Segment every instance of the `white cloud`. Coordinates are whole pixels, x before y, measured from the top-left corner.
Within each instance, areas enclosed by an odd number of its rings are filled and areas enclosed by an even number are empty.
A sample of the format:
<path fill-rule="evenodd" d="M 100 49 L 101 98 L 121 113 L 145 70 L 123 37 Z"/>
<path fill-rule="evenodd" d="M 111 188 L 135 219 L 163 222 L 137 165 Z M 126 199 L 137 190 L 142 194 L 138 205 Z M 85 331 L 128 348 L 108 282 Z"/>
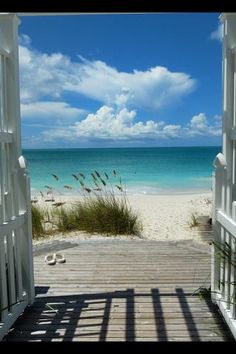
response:
<path fill-rule="evenodd" d="M 21 89 L 21 102 L 26 103 L 33 102 L 37 100 L 41 100 L 47 98 L 57 99 L 61 98 L 66 82 L 70 80 L 71 75 L 70 63 L 70 59 L 59 53 L 55 53 L 51 55 L 43 54 L 32 50 L 24 46 L 19 46 L 20 77 Z"/>
<path fill-rule="evenodd" d="M 222 41 L 223 37 L 223 25 L 221 24 L 219 24 L 217 29 L 210 34 L 210 39 L 215 40 Z"/>
<path fill-rule="evenodd" d="M 41 119 L 55 120 L 62 119 L 67 121 L 72 119 L 73 120 L 77 120 L 84 116 L 87 110 L 80 109 L 73 107 L 71 107 L 68 103 L 60 101 L 51 102 L 49 101 L 40 101 L 42 102 L 22 103 L 21 106 L 21 114 L 24 119 L 34 119 L 32 118 L 43 120 Z"/>
<path fill-rule="evenodd" d="M 201 113 L 193 117 L 187 125 L 173 124 L 166 124 L 162 121 L 151 120 L 143 121 L 137 118 L 137 111 L 141 108 L 153 109 L 157 110 L 163 106 L 173 104 L 195 88 L 196 81 L 185 73 L 169 71 L 166 67 L 156 66 L 145 71 L 135 70 L 131 72 L 122 72 L 100 60 L 92 61 L 79 57 L 78 61 L 74 61 L 61 53 L 46 54 L 32 49 L 30 39 L 27 35 L 22 35 L 20 48 L 21 111 L 23 119 L 27 124 L 41 124 L 41 128 L 48 127 L 38 137 L 38 141 L 45 142 L 70 142 L 96 140 L 107 141 L 155 139 L 163 139 L 186 138 L 198 136 L 221 136 L 221 123 L 218 116 L 209 123 L 205 114 Z M 102 106 L 94 113 L 89 114 L 85 110 L 74 107 L 65 101 L 65 95 L 69 93 L 77 94 L 102 102 Z"/>
<path fill-rule="evenodd" d="M 31 39 L 28 35 L 24 34 L 20 34 L 19 37 L 19 44 L 25 46 L 23 45 L 29 46 L 31 43 Z"/>
<path fill-rule="evenodd" d="M 134 70 L 131 72 L 122 72 L 102 61 L 90 61 L 78 56 L 78 61 L 73 61 L 68 57 L 60 53 L 56 53 L 48 54 L 37 51 L 28 46 L 30 39 L 27 35 L 21 35 L 21 44 L 19 48 L 21 92 L 21 99 L 22 103 L 30 103 L 39 100 L 61 100 L 64 93 L 76 93 L 110 106 L 137 108 L 160 108 L 168 104 L 173 104 L 185 95 L 190 93 L 195 87 L 196 81 L 187 74 L 180 72 L 171 72 L 167 68 L 160 66 L 153 67 L 144 71 Z"/>
<path fill-rule="evenodd" d="M 190 120 L 190 125 L 192 129 L 200 132 L 204 130 L 206 128 L 207 124 L 207 119 L 204 113 L 201 113 L 197 115 L 192 117 L 191 122 Z"/>
<path fill-rule="evenodd" d="M 162 131 L 163 133 L 163 138 L 179 138 L 181 135 L 181 125 L 168 125 L 164 126 Z"/>
<path fill-rule="evenodd" d="M 130 107 L 143 108 L 159 108 L 168 104 L 173 103 L 180 98 L 192 91 L 195 86 L 195 80 L 191 79 L 190 76 L 184 73 L 170 72 L 166 67 L 157 66 L 144 71 L 133 70 L 133 72 L 119 72 L 116 68 L 112 68 L 102 61 L 91 61 L 84 60 L 81 65 L 80 70 L 80 80 L 76 85 L 72 84 L 71 88 L 80 93 L 86 96 L 109 105 L 117 104 L 117 106 L 124 105 L 124 103 Z"/>
<path fill-rule="evenodd" d="M 140 121 L 136 122 L 137 114 L 134 110 L 129 111 L 126 107 L 116 111 L 114 108 L 107 106 L 103 106 L 94 114 L 88 114 L 86 118 L 70 126 L 65 129 L 61 128 L 44 131 L 41 138 L 46 141 L 55 141 L 61 139 L 71 142 L 81 139 L 86 140 L 94 139 L 103 140 L 108 140 L 119 141 L 117 140 L 158 139 L 189 138 L 196 136 L 221 136 L 221 124 L 218 118 L 213 120 L 213 124 L 209 124 L 205 114 L 201 113 L 193 117 L 188 124 L 184 126 L 171 124 L 166 124 L 162 121 L 159 122 L 151 120 L 144 122 Z"/>
<path fill-rule="evenodd" d="M 190 137 L 195 136 L 200 136 L 198 135 L 205 136 L 219 136 L 222 134 L 221 121 L 220 117 L 215 115 L 213 124 L 211 125 L 208 123 L 206 115 L 203 113 L 199 113 L 199 114 L 193 117 L 192 118 L 187 128 L 188 134 Z"/>

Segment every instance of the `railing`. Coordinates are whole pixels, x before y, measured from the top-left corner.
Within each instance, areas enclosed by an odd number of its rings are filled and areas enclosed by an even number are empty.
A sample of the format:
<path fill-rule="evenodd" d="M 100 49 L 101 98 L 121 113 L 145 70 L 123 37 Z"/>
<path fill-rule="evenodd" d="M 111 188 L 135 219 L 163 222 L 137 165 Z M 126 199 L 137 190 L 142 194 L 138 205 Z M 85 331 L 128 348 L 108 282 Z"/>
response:
<path fill-rule="evenodd" d="M 221 153 L 216 156 L 214 163 L 215 167 L 214 180 L 214 212 L 213 216 L 214 238 L 212 256 L 212 281 L 211 283 L 212 299 L 218 306 L 234 337 L 236 338 L 236 201 L 232 200 L 232 184 L 231 180 L 227 179 L 227 165 L 224 157 Z"/>
<path fill-rule="evenodd" d="M 4 215 L 4 220 L 0 225 L 0 311 L 0 341 L 14 322 L 23 311 L 25 307 L 33 302 L 34 296 L 34 287 L 33 274 L 32 255 L 31 226 L 29 222 L 31 216 L 25 211 L 20 209 L 19 203 L 19 211 L 17 216 L 10 216 L 7 204 L 10 204 L 11 195 L 10 191 L 4 194 L 5 203 L 1 203 L 1 219 Z M 25 172 L 25 168 L 20 167 L 15 179 L 21 187 L 22 195 L 24 195 L 26 201 L 29 191 L 29 184 L 28 177 Z M 12 187 L 12 192 L 14 189 L 14 181 Z"/>
<path fill-rule="evenodd" d="M 21 156 L 20 141 L 20 127 L 19 100 L 17 52 L 16 47 L 15 38 L 17 38 L 17 18 L 13 15 L 0 16 L 0 132 L 0 340 L 2 339 L 14 322 L 23 311 L 25 307 L 33 302 L 34 298 L 34 286 L 32 256 L 32 237 L 30 191 L 29 178 L 27 174 L 25 159 Z"/>

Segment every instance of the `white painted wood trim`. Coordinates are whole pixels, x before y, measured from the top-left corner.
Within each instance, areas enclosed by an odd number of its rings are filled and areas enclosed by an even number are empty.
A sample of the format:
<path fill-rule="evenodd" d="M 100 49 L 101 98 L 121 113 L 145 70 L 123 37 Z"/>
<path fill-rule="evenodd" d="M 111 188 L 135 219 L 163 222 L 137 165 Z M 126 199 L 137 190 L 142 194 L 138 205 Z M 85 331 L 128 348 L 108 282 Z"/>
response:
<path fill-rule="evenodd" d="M 232 265 L 231 268 L 230 287 L 230 297 L 231 295 L 230 302 L 230 309 L 231 317 L 234 319 L 236 319 L 236 296 L 235 291 L 236 291 L 235 287 L 236 287 L 235 283 L 236 279 L 236 271 L 235 266 Z M 232 262 L 236 262 L 236 239 L 234 239 L 231 244 L 232 254 Z"/>
<path fill-rule="evenodd" d="M 22 12 L 18 13 L 15 13 L 19 16 L 25 17 L 32 16 L 71 16 L 76 15 L 74 16 L 93 15 L 124 15 L 137 14 L 137 12 L 93 12 L 60 12 L 62 13 L 58 12 L 45 13 L 39 12 Z M 138 12 L 138 14 L 147 14 L 145 15 L 153 14 L 153 11 L 152 13 L 148 12 Z M 156 14 L 164 14 L 161 12 L 156 12 Z M 10 13 L 5 13 L 3 14 L 7 16 Z M 0 14 L 1 16 L 1 12 Z"/>
<path fill-rule="evenodd" d="M 229 217 L 224 213 L 220 210 L 217 210 L 216 213 L 216 221 L 218 221 L 225 229 L 226 230 L 235 238 L 236 238 L 236 223 L 233 219 Z"/>
<path fill-rule="evenodd" d="M 0 225 L 0 237 L 5 235 L 14 230 L 17 229 L 21 228 L 25 222 L 26 213 L 24 213 L 20 215 L 16 217 L 15 217 L 11 220 L 3 223 L 3 224 Z"/>
<path fill-rule="evenodd" d="M 230 294 L 231 288 L 230 284 L 231 276 L 231 265 L 229 260 L 227 259 L 225 262 L 225 297 L 227 309 L 230 309 L 230 302 L 231 292 Z M 229 233 L 227 231 L 225 237 L 225 242 L 229 245 L 231 249 L 232 240 L 233 236 Z"/>
<path fill-rule="evenodd" d="M 8 58 L 10 56 L 10 52 L 9 52 L 2 47 L 0 45 L 0 55 L 1 55 Z"/>
<path fill-rule="evenodd" d="M 35 296 L 34 282 L 33 259 L 32 233 L 32 225 L 31 206 L 30 185 L 30 181 L 29 177 L 26 172 L 26 161 L 22 155 L 19 159 L 20 170 L 19 177 L 20 177 L 19 182 L 20 189 L 22 193 L 20 199 L 19 209 L 25 213 L 25 222 L 21 230 L 20 230 L 22 246 L 21 252 L 22 258 L 22 265 L 25 270 L 24 274 L 26 278 L 24 285 L 28 295 L 29 303 L 32 304 L 34 300 Z"/>
<path fill-rule="evenodd" d="M 13 141 L 13 134 L 9 132 L 0 132 L 0 143 L 12 143 Z"/>
<path fill-rule="evenodd" d="M 231 140 L 236 140 L 236 127 L 234 127 L 236 126 L 232 127 L 230 135 Z"/>
<path fill-rule="evenodd" d="M 220 269 L 220 263 L 218 259 L 217 254 L 218 251 L 216 246 L 213 242 L 211 253 L 211 298 L 214 303 L 215 303 L 215 293 L 220 290 L 219 289 Z M 220 240 L 221 228 L 219 223 L 214 223 L 214 242 L 220 242 Z"/>
<path fill-rule="evenodd" d="M 7 235 L 7 249 L 8 269 L 8 274 L 9 294 L 9 300 L 10 304 L 15 304 L 16 302 L 16 285 L 15 278 L 16 280 L 15 273 L 15 259 L 13 249 L 14 251 L 13 245 L 13 241 L 12 236 L 13 238 L 12 232 Z M 12 312 L 13 305 L 10 306 Z"/>
<path fill-rule="evenodd" d="M 27 296 L 25 296 L 23 301 L 15 305 L 14 310 L 14 312 L 8 314 L 4 322 L 5 323 L 0 323 L 0 342 L 6 334 L 8 330 L 14 323 L 17 319 L 22 313 L 26 307 L 28 302 Z"/>
<path fill-rule="evenodd" d="M 21 234 L 18 228 L 14 232 L 14 253 L 16 269 L 16 286 L 18 294 L 18 299 L 21 301 L 23 298 L 23 293 L 22 274 L 22 262 L 21 241 L 20 236 Z"/>
<path fill-rule="evenodd" d="M 7 287 L 6 269 L 5 254 L 5 242 L 4 238 L 0 238 L 0 310 L 1 312 L 0 321 L 2 320 L 4 322 L 6 318 L 8 311 L 6 307 L 8 306 Z"/>
<path fill-rule="evenodd" d="M 95 13 L 90 13 L 72 12 L 68 12 L 63 13 L 57 12 L 24 12 L 19 12 L 21 13 L 17 13 L 16 12 L 17 16 L 22 16 L 26 17 L 31 16 L 29 17 L 46 16 L 71 16 L 75 15 L 76 16 L 86 14 L 97 14 Z M 6 15 L 8 15 L 7 13 Z"/>
<path fill-rule="evenodd" d="M 232 318 L 230 311 L 230 310 L 227 309 L 227 305 L 225 301 L 223 300 L 221 295 L 220 294 L 216 294 L 216 302 L 222 314 L 234 337 L 236 340 L 236 320 Z"/>
<path fill-rule="evenodd" d="M 230 48 L 233 55 L 234 54 L 236 53 L 236 45 L 234 45 L 234 46 Z"/>
<path fill-rule="evenodd" d="M 236 319 L 236 303 L 233 303 L 236 302 L 235 284 L 236 278 L 236 269 L 233 265 L 232 267 L 231 276 L 230 282 L 231 280 L 231 288 L 230 292 L 231 292 L 233 299 L 232 303 L 230 306 L 231 315 L 233 319 Z M 234 239 L 233 238 L 231 248 L 232 246 L 232 262 L 236 262 L 236 239 Z M 236 202 L 233 202 L 232 209 L 232 215 L 234 222 L 236 219 Z"/>

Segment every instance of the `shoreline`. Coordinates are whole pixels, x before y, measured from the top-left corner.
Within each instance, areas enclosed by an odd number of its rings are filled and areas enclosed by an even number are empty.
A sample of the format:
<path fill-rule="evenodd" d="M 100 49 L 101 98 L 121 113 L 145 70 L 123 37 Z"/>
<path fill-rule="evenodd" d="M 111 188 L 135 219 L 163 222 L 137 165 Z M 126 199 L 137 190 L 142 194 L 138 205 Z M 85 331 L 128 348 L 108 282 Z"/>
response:
<path fill-rule="evenodd" d="M 168 189 L 167 191 L 163 190 L 163 192 L 153 193 L 144 193 L 132 192 L 126 191 L 126 194 L 127 198 L 135 196 L 141 196 L 139 197 L 146 196 L 155 196 L 159 197 L 164 196 L 170 196 L 175 195 L 173 196 L 190 195 L 194 195 L 213 194 L 212 190 L 207 189 L 205 190 L 201 190 L 193 189 L 185 190 L 173 189 Z M 55 192 L 57 193 L 51 193 L 53 194 L 55 198 L 79 198 L 83 197 L 79 190 L 78 190 L 73 193 L 62 191 L 65 193 L 61 193 L 57 191 Z M 31 190 L 31 197 L 33 198 L 41 198 L 41 196 L 40 191 Z M 48 192 L 44 191 L 43 193 L 46 197 L 47 193 Z M 119 195 L 118 193 L 114 195 Z M 77 195 L 74 194 L 76 193 Z"/>

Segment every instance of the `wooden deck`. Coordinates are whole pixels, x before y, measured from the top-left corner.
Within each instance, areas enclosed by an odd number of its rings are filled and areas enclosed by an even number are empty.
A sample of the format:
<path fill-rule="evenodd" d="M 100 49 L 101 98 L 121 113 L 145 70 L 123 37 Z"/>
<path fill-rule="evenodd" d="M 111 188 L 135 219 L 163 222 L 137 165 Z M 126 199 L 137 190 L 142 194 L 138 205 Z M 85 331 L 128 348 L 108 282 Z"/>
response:
<path fill-rule="evenodd" d="M 103 241 L 81 241 L 76 247 L 65 249 L 66 263 L 49 266 L 44 263 L 44 253 L 34 257 L 36 291 L 37 295 L 34 305 L 26 310 L 23 315 L 19 318 L 10 333 L 5 337 L 5 341 L 228 341 L 233 340 L 216 309 L 208 299 L 201 299 L 197 292 L 200 287 L 208 288 L 210 284 L 210 254 L 207 246 L 199 249 L 190 242 L 178 243 L 146 241 L 124 241 L 107 239 Z"/>

